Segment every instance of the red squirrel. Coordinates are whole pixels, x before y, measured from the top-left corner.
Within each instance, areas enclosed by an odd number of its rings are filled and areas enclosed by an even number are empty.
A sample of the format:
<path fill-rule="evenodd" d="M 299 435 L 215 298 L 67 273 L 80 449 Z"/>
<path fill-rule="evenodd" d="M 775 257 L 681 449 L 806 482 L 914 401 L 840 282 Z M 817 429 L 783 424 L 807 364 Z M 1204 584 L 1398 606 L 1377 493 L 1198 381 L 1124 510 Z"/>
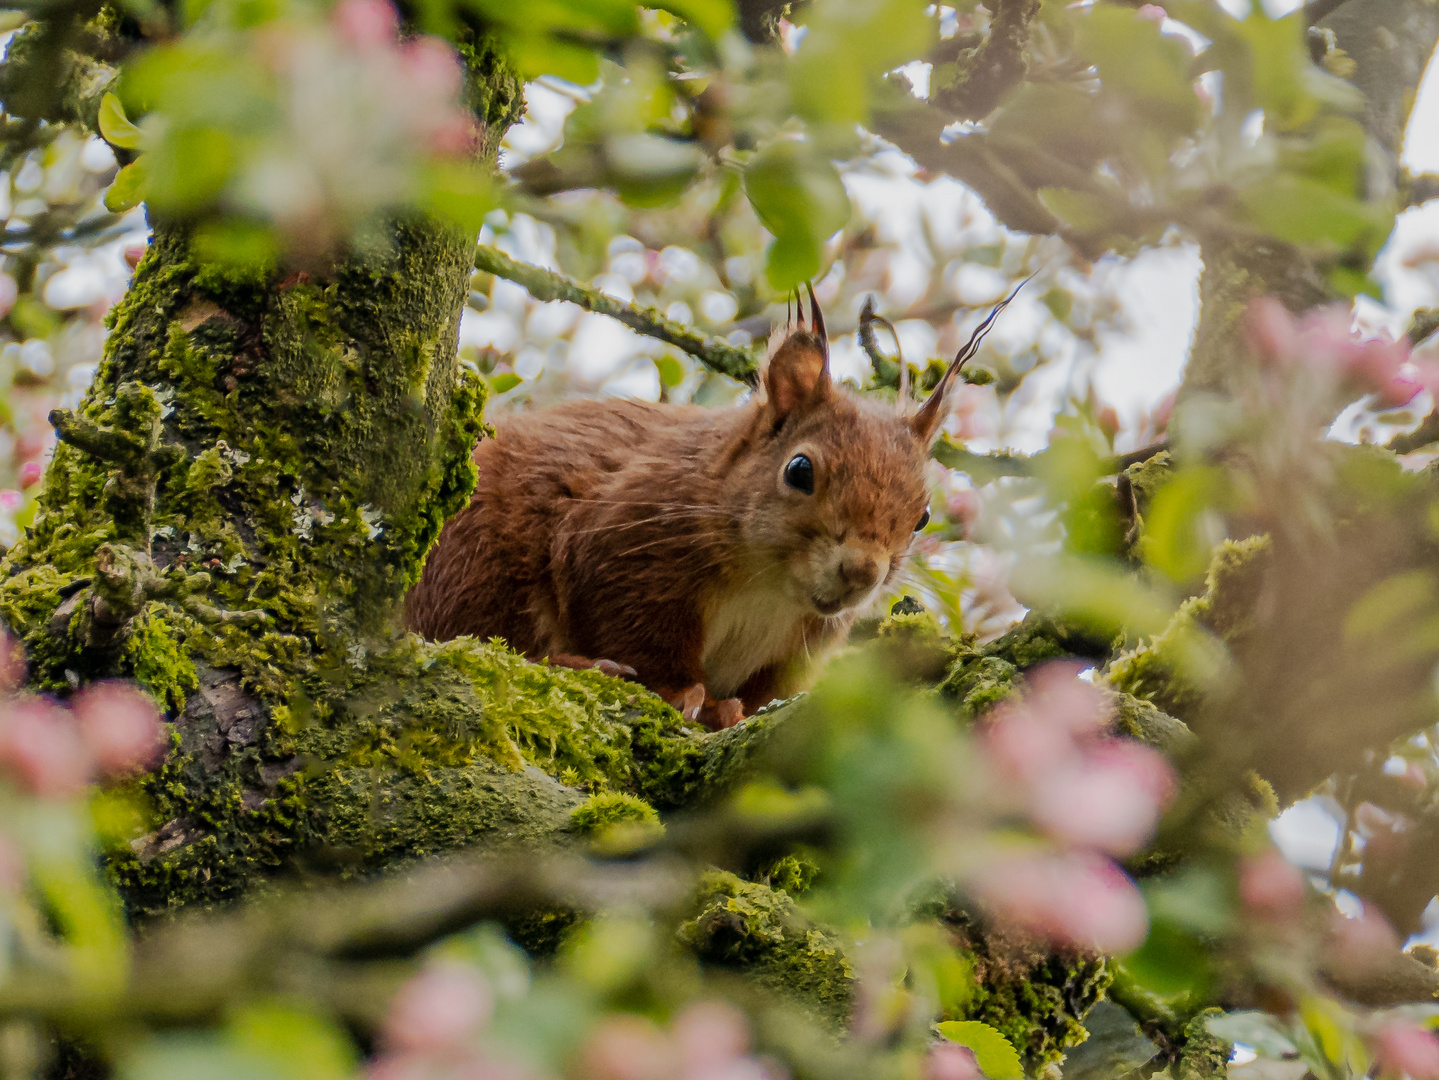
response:
<path fill-rule="evenodd" d="M 831 380 L 824 320 L 811 290 L 809 325 L 802 310 L 772 336 L 758 389 L 749 401 L 727 410 L 623 400 L 577 400 L 539 411 L 502 416 L 473 452 L 480 479 L 470 504 L 446 524 L 405 607 L 408 627 L 431 639 L 500 637 L 530 659 L 629 675 L 710 727 L 727 727 L 771 700 L 803 690 L 816 660 L 844 640 L 855 617 L 893 580 L 916 534 L 929 520 L 925 464 L 944 417 L 955 376 L 1012 295 L 995 308 L 952 363 L 921 408 L 861 396 Z"/>

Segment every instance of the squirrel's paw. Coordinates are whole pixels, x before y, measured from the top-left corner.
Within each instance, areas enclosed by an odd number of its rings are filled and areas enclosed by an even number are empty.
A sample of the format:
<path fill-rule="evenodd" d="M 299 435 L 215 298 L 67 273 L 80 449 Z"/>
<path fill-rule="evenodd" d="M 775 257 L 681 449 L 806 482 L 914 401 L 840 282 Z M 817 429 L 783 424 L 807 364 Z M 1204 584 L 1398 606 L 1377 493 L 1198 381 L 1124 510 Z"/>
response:
<path fill-rule="evenodd" d="M 568 654 L 552 654 L 545 659 L 549 665 L 578 670 L 594 669 L 608 675 L 634 679 L 637 675 L 637 670 L 631 666 L 606 659 L 593 660 Z"/>
<path fill-rule="evenodd" d="M 700 714 L 700 721 L 711 730 L 720 730 L 735 726 L 745 719 L 744 707 L 740 698 L 729 698 L 718 701 L 708 700 Z"/>
<path fill-rule="evenodd" d="M 661 693 L 661 697 L 677 710 L 686 721 L 698 721 L 708 699 L 703 683 L 696 683 L 687 688 L 671 693 Z"/>

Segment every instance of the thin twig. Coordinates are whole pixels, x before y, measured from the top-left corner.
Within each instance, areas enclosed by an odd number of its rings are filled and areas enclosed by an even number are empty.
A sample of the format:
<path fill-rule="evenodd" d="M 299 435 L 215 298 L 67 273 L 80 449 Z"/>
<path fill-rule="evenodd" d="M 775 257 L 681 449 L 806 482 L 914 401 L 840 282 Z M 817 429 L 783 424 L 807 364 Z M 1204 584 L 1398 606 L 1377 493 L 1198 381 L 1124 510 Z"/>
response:
<path fill-rule="evenodd" d="M 482 244 L 477 247 L 475 268 L 520 284 L 535 298 L 542 301 L 565 300 L 584 309 L 611 317 L 637 332 L 675 346 L 695 357 L 709 369 L 733 379 L 752 385 L 757 381 L 758 361 L 751 351 L 696 332 L 666 317 L 655 309 L 645 309 L 609 296 L 596 289 L 544 268 L 517 261 L 495 248 Z"/>

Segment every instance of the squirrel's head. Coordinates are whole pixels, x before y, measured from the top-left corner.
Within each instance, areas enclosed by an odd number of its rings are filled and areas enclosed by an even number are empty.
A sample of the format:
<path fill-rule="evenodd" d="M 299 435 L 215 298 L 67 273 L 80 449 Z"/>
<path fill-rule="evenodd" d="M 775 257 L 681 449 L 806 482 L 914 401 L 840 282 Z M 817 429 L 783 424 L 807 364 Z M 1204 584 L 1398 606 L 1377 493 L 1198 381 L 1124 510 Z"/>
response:
<path fill-rule="evenodd" d="M 737 508 L 745 546 L 759 573 L 779 563 L 791 602 L 827 617 L 852 612 L 870 603 L 897 572 L 916 535 L 930 519 L 925 469 L 931 445 L 942 427 L 956 373 L 978 346 L 979 331 L 957 358 L 930 396 L 918 409 L 859 396 L 832 381 L 824 320 L 811 292 L 808 326 L 802 309 L 773 335 L 762 375 L 758 412 L 735 476 L 743 505 Z"/>

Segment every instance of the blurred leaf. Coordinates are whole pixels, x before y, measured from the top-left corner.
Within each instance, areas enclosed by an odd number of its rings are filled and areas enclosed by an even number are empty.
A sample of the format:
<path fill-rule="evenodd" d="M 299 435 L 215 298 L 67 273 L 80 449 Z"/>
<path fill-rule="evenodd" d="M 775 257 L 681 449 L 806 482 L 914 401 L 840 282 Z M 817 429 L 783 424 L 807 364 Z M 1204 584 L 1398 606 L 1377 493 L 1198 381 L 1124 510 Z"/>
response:
<path fill-rule="evenodd" d="M 1058 187 L 1043 187 L 1037 193 L 1040 202 L 1072 232 L 1081 235 L 1103 238 L 1112 232 L 1120 230 L 1125 217 L 1124 208 L 1118 207 L 1111 201 L 1089 193 Z"/>
<path fill-rule="evenodd" d="M 1122 966 L 1128 976 L 1152 992 L 1163 997 L 1174 997 L 1196 993 L 1208 982 L 1210 969 L 1207 953 L 1196 937 L 1171 923 L 1155 920 L 1151 925 L 1148 937 L 1140 948 L 1123 959 Z"/>
<path fill-rule="evenodd" d="M 765 146 L 749 164 L 744 177 L 746 194 L 762 223 L 776 237 L 767 254 L 767 273 L 772 286 L 783 293 L 819 276 L 823 243 L 848 222 L 851 211 L 849 200 L 836 168 L 811 144 L 791 139 L 779 139 Z"/>
<path fill-rule="evenodd" d="M 113 213 L 122 213 L 131 209 L 143 200 L 148 164 L 147 159 L 142 156 L 119 170 L 104 196 L 104 206 Z"/>
<path fill-rule="evenodd" d="M 1228 488 L 1226 474 L 1218 467 L 1198 466 L 1179 470 L 1154 496 L 1145 519 L 1141 549 L 1145 561 L 1179 584 L 1201 576 L 1208 567 L 1213 546 L 1221 537 L 1211 536 L 1203 527 L 1205 520 L 1223 500 Z"/>
<path fill-rule="evenodd" d="M 1281 1059 L 1297 1053 L 1297 1049 L 1281 1028 L 1275 1017 L 1259 1011 L 1241 1011 L 1210 1018 L 1206 1022 L 1207 1029 L 1217 1037 L 1231 1043 L 1241 1043 L 1250 1047 L 1261 1057 Z"/>
<path fill-rule="evenodd" d="M 241 1053 L 263 1063 L 275 1076 L 301 1080 L 344 1080 L 352 1074 L 356 1064 L 356 1055 L 348 1038 L 334 1023 L 311 1012 L 276 1002 L 263 1002 L 245 1007 L 232 1018 L 229 1027 L 229 1037 Z"/>
<path fill-rule="evenodd" d="M 981 245 L 965 249 L 962 256 L 965 261 L 985 266 L 996 267 L 1000 266 L 1005 248 L 1003 244 L 997 244 Z"/>
<path fill-rule="evenodd" d="M 662 385 L 672 388 L 681 384 L 685 377 L 685 369 L 682 363 L 673 356 L 664 355 L 655 359 L 655 365 Z"/>
<path fill-rule="evenodd" d="M 286 1075 L 238 1050 L 214 1033 L 185 1032 L 149 1036 L 118 1062 L 116 1071 L 118 1080 L 259 1080 L 288 1080 Z"/>
<path fill-rule="evenodd" d="M 996 1029 L 984 1023 L 972 1021 L 944 1021 L 935 1026 L 945 1039 L 968 1048 L 974 1053 L 976 1062 L 983 1073 L 992 1080 L 1023 1080 L 1024 1074 L 1023 1066 L 1018 1054 L 1006 1036 Z"/>
<path fill-rule="evenodd" d="M 1235 906 L 1229 879 L 1213 868 L 1193 865 L 1177 874 L 1148 879 L 1142 887 L 1152 919 L 1189 931 L 1214 935 L 1229 929 L 1233 919 Z"/>
<path fill-rule="evenodd" d="M 1063 1066 L 1063 1080 L 1112 1080 L 1132 1075 L 1160 1052 L 1158 1046 L 1142 1032 L 1138 1024 L 1127 1010 L 1109 1000 L 1100 1000 L 1085 1017 L 1083 1024 L 1090 1035 L 1082 1044 L 1067 1051 Z"/>
<path fill-rule="evenodd" d="M 843 127 L 868 121 L 873 80 L 907 60 L 921 58 L 936 35 L 937 21 L 928 15 L 925 0 L 832 0 L 803 10 L 807 32 L 789 66 L 789 82 L 797 113 L 811 122 Z"/>
<path fill-rule="evenodd" d="M 490 378 L 490 387 L 493 394 L 502 394 L 520 384 L 523 380 L 518 374 L 511 372 L 502 372 Z"/>
<path fill-rule="evenodd" d="M 1011 588 L 1017 598 L 1028 606 L 1060 614 L 1100 633 L 1114 634 L 1126 630 L 1138 635 L 1154 634 L 1164 630 L 1174 609 L 1170 597 L 1142 583 L 1111 560 L 1090 556 L 1068 555 L 1051 557 L 1030 557 L 1017 564 L 1011 578 Z"/>
<path fill-rule="evenodd" d="M 1041 296 L 1041 301 L 1056 319 L 1063 321 L 1069 318 L 1073 308 L 1073 294 L 1067 290 L 1057 287 L 1051 287 Z"/>
<path fill-rule="evenodd" d="M 1125 7 L 1096 5 L 1077 21 L 1078 52 L 1094 64 L 1105 90 L 1122 95 L 1131 107 L 1148 118 L 1171 140 L 1189 133 L 1198 122 L 1200 105 L 1190 74 L 1192 58 L 1186 45 L 1175 37 L 1163 35 L 1160 26 Z"/>
<path fill-rule="evenodd" d="M 169 132 L 143 159 L 148 163 L 145 175 L 145 200 L 169 213 L 199 210 L 216 199 L 231 177 L 236 157 L 231 137 L 227 131 L 214 126 L 192 126 Z"/>
<path fill-rule="evenodd" d="M 1366 204 L 1356 198 L 1338 193 L 1328 184 L 1306 177 L 1281 172 L 1246 188 L 1238 194 L 1237 203 L 1254 225 L 1277 238 L 1296 245 L 1350 249 L 1363 240 L 1375 242 L 1386 234 L 1393 215 L 1383 208 Z"/>
<path fill-rule="evenodd" d="M 139 150 L 143 136 L 141 130 L 128 119 L 118 96 L 112 92 L 108 92 L 103 95 L 99 109 L 98 122 L 102 136 L 113 146 L 123 149 Z"/>
<path fill-rule="evenodd" d="M 263 226 L 230 220 L 207 223 L 197 229 L 191 242 L 192 252 L 203 262 L 260 271 L 273 265 L 279 252 L 279 243 L 273 231 Z"/>
<path fill-rule="evenodd" d="M 660 0 L 649 6 L 675 14 L 701 31 L 712 40 L 717 40 L 734 24 L 735 18 L 734 4 L 729 0 Z"/>

